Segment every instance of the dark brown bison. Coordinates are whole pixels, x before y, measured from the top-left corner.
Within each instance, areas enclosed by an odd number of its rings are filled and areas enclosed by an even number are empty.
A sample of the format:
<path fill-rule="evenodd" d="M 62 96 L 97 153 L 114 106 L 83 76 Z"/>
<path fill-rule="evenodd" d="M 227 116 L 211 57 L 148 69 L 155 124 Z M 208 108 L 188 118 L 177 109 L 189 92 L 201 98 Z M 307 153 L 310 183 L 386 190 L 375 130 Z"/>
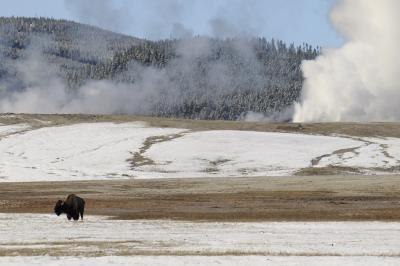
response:
<path fill-rule="evenodd" d="M 79 214 L 80 216 L 83 221 L 83 217 L 85 202 L 82 198 L 79 197 L 74 194 L 70 194 L 65 201 L 59 200 L 57 202 L 55 206 L 54 211 L 57 215 L 58 216 L 63 213 L 66 213 L 69 221 L 72 217 L 75 221 L 79 219 Z"/>

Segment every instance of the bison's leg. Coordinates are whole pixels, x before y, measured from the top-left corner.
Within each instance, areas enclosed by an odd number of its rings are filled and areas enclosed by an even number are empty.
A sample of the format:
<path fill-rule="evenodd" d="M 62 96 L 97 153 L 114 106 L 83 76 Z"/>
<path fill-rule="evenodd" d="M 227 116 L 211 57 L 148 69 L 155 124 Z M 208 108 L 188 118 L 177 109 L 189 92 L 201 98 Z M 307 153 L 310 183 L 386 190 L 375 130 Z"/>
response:
<path fill-rule="evenodd" d="M 83 219 L 83 211 L 81 211 L 80 214 L 82 221 Z"/>
<path fill-rule="evenodd" d="M 79 220 L 79 213 L 75 213 L 73 216 L 73 218 L 75 221 Z"/>
<path fill-rule="evenodd" d="M 68 220 L 71 220 L 71 216 L 72 215 L 68 214 L 67 215 Z"/>

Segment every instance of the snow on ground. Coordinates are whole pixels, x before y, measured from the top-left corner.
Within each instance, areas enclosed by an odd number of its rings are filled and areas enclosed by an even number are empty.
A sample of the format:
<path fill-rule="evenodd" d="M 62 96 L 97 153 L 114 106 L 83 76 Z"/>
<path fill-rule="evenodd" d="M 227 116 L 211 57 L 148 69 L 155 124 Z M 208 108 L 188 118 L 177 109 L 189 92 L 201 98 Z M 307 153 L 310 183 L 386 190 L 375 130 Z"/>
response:
<path fill-rule="evenodd" d="M 30 128 L 31 127 L 27 124 L 16 124 L 8 125 L 0 124 L 0 138 L 15 133 L 21 132 Z"/>
<path fill-rule="evenodd" d="M 359 139 L 365 143 L 354 149 L 342 153 L 334 154 L 324 157 L 319 163 L 318 167 L 323 167 L 331 165 L 337 166 L 359 168 L 383 168 L 400 167 L 400 139 L 396 138 L 362 138 L 364 139 Z"/>
<path fill-rule="evenodd" d="M 290 175 L 302 168 L 310 167 L 312 159 L 321 155 L 334 152 L 335 150 L 360 146 L 362 142 L 345 138 L 309 135 L 281 133 L 238 131 L 206 131 L 187 134 L 179 138 L 152 146 L 144 155 L 156 162 L 156 166 L 152 165 L 141 167 L 144 175 L 159 171 L 161 177 L 188 176 L 192 177 L 213 176 L 275 176 Z"/>
<path fill-rule="evenodd" d="M 70 266 L 80 266 L 95 265 L 99 266 L 112 265 L 129 266 L 133 265 L 148 266 L 184 266 L 191 265 L 195 266 L 200 265 L 215 266 L 213 265 L 242 266 L 246 265 L 259 266 L 322 266 L 320 265 L 329 266 L 347 265 L 354 266 L 398 266 L 400 261 L 398 258 L 388 257 L 323 257 L 300 257 L 292 256 L 288 257 L 254 256 L 216 256 L 212 257 L 198 256 L 154 256 L 114 257 L 94 257 L 90 258 L 78 257 L 51 257 L 45 256 L 43 257 L 0 257 L 0 265 L 15 266 L 25 265 Z"/>
<path fill-rule="evenodd" d="M 149 127 L 139 121 L 134 123 L 90 123 L 41 128 L 29 130 L 29 125 L 22 124 L 14 125 L 0 125 L 0 181 L 7 182 L 34 181 L 92 180 L 111 178 L 155 178 L 233 176 L 274 176 L 291 175 L 304 168 L 337 166 L 358 168 L 372 174 L 400 168 L 400 139 L 392 138 L 352 138 L 346 137 L 264 132 L 236 131 L 209 131 L 193 132 L 183 129 Z M 140 163 L 132 164 L 132 158 L 136 158 Z"/>
<path fill-rule="evenodd" d="M 22 134 L 12 135 L 0 140 L 0 180 L 5 181 L 75 180 L 114 178 L 123 178 L 130 174 L 130 164 L 127 160 L 133 157 L 132 153 L 140 150 L 147 137 L 172 134 L 184 131 L 180 129 L 152 128 L 142 123 L 126 123 L 122 124 L 106 123 L 91 123 L 89 124 L 80 124 L 56 127 L 47 127 L 29 131 Z"/>
<path fill-rule="evenodd" d="M 0 265 L 38 264 L 57 265 L 99 265 L 139 263 L 141 265 L 217 265 L 250 265 L 294 265 L 400 265 L 400 223 L 370 222 L 280 222 L 224 223 L 204 222 L 199 223 L 163 220 L 110 220 L 106 217 L 94 216 L 87 216 L 84 221 L 75 222 L 67 221 L 66 217 L 58 217 L 54 215 L 26 214 L 0 214 L 0 254 L 16 256 L 28 254 L 39 257 L 0 257 Z M 92 258 L 82 257 L 107 256 Z M 61 256 L 76 256 L 66 258 Z"/>
<path fill-rule="evenodd" d="M 253 222 L 249 223 L 231 222 L 195 222 L 160 220 L 111 220 L 106 217 L 94 216 L 87 216 L 84 221 L 74 222 L 68 221 L 65 216 L 30 214 L 0 214 L 0 254 L 8 254 L 19 255 L 20 252 L 35 251 L 39 254 L 92 256 L 98 254 L 109 256 L 114 255 L 194 255 L 215 256 L 228 255 L 302 256 L 389 256 L 400 257 L 400 223 L 370 222 Z"/>

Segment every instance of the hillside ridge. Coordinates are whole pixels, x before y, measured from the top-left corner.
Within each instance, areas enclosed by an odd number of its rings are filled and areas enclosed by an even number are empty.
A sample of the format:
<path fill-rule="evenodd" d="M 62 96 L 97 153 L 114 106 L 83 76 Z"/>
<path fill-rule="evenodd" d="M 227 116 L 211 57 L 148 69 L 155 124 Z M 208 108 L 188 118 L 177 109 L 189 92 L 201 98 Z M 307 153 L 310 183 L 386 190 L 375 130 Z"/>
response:
<path fill-rule="evenodd" d="M 112 91 L 116 84 L 138 101 L 124 106 L 120 102 L 112 103 L 115 107 L 103 113 L 118 113 L 182 118 L 216 120 L 234 120 L 243 119 L 254 113 L 261 114 L 269 120 L 290 120 L 290 106 L 299 99 L 303 80 L 301 70 L 302 60 L 313 60 L 319 53 L 319 49 L 306 44 L 296 47 L 274 39 L 269 41 L 264 38 L 247 38 L 221 39 L 201 36 L 185 39 L 173 39 L 154 41 L 145 40 L 70 21 L 46 18 L 0 17 L 0 50 L 2 59 L 0 65 L 0 83 L 5 89 L 0 94 L 0 98 L 7 99 L 7 103 L 18 97 L 18 93 L 32 87 L 51 87 L 42 81 L 53 77 L 46 76 L 39 81 L 31 78 L 27 80 L 20 65 L 40 64 L 39 71 L 45 68 L 62 81 L 65 93 L 71 98 L 78 97 L 83 87 L 92 82 L 107 81 L 105 87 Z M 97 109 L 88 108 L 88 113 L 98 113 Z M 1 112 L 14 112 L 15 108 L 10 108 Z M 32 75 L 41 76 L 34 71 Z"/>

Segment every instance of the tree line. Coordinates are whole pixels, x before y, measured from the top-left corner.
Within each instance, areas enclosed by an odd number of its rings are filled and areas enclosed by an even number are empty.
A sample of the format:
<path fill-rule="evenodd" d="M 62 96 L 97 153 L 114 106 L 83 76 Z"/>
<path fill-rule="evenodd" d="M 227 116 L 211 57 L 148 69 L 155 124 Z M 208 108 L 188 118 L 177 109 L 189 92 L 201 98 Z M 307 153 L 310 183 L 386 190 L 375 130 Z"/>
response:
<path fill-rule="evenodd" d="M 24 84 L 13 69 L 12 63 L 23 59 L 32 51 L 39 50 L 43 60 L 56 69 L 57 75 L 65 82 L 66 86 L 72 93 L 89 82 L 105 80 L 140 87 L 142 81 L 153 78 L 148 73 L 150 68 L 159 78 L 169 81 L 160 85 L 159 92 L 167 97 L 153 97 L 147 109 L 139 114 L 156 116 L 201 119 L 237 120 L 247 112 L 255 112 L 270 116 L 283 111 L 299 98 L 303 81 L 301 69 L 301 61 L 314 59 L 319 53 L 319 49 L 305 43 L 299 46 L 289 45 L 279 40 L 260 38 L 242 38 L 222 39 L 199 36 L 184 40 L 174 39 L 151 41 L 137 38 L 70 21 L 47 18 L 0 17 L 0 81 L 11 80 L 16 82 L 7 82 L 7 90 L 24 90 Z"/>

